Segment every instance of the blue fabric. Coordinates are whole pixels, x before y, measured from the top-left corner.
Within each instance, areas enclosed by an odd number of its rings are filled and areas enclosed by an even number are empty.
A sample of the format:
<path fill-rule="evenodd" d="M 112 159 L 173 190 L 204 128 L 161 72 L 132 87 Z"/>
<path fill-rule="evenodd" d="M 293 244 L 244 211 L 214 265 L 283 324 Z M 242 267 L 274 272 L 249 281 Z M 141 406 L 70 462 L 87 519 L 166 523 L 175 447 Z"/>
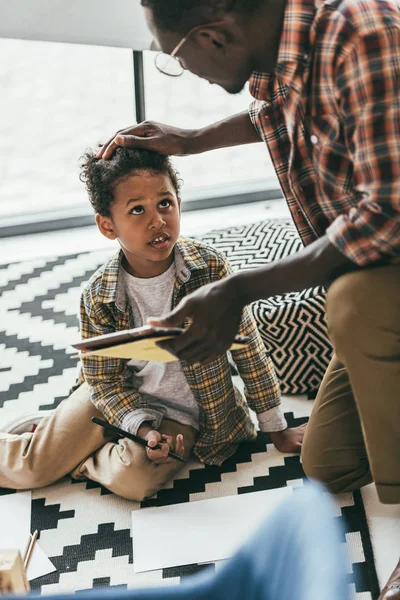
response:
<path fill-rule="evenodd" d="M 293 495 L 282 503 L 261 525 L 259 529 L 237 553 L 216 572 L 205 572 L 187 579 L 182 584 L 163 588 L 122 591 L 115 589 L 95 589 L 89 592 L 56 596 L 57 600 L 89 600 L 94 597 L 100 600 L 290 600 L 349 600 L 349 594 L 346 576 L 346 564 L 344 550 L 344 536 L 333 514 L 332 501 L 319 485 L 312 483 L 294 491 Z"/>

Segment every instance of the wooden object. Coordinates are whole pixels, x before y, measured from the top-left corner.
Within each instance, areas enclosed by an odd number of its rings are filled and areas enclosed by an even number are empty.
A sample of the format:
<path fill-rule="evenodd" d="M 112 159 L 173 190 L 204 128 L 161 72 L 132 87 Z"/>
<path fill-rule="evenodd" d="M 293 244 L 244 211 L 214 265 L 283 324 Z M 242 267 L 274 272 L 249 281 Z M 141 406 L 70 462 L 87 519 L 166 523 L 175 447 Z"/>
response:
<path fill-rule="evenodd" d="M 0 549 L 0 595 L 20 594 L 25 593 L 30 591 L 30 587 L 19 550 L 13 549 Z"/>

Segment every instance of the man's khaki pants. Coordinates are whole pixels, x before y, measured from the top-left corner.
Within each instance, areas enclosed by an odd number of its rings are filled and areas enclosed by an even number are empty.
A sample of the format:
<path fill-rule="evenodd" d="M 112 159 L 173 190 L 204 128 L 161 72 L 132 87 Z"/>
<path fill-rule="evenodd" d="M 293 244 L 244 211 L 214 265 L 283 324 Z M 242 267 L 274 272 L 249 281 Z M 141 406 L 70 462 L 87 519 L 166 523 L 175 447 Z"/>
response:
<path fill-rule="evenodd" d="M 335 493 L 351 491 L 374 481 L 381 502 L 391 504 L 400 503 L 400 265 L 370 269 L 344 275 L 333 283 L 327 294 L 327 317 L 329 332 L 335 351 L 334 356 L 326 373 L 314 405 L 303 445 L 302 454 L 303 467 L 307 475 L 323 482 Z"/>
<path fill-rule="evenodd" d="M 98 482 L 115 493 L 125 498 L 140 501 L 152 495 L 164 486 L 181 468 L 183 463 L 176 461 L 163 465 L 156 465 L 147 459 L 145 448 L 127 439 L 116 439 L 105 433 L 104 429 L 91 422 L 91 418 L 95 416 L 102 418 L 102 414 L 90 402 L 88 384 L 83 384 L 49 416 L 44 417 L 34 433 L 15 435 L 0 433 L 0 487 L 7 487 L 15 489 L 29 489 L 47 486 L 69 473 L 74 479 L 90 479 Z M 192 427 L 165 420 L 161 423 L 160 432 L 174 437 L 181 432 L 184 437 L 185 454 L 184 458 L 188 459 L 195 441 L 196 433 Z"/>

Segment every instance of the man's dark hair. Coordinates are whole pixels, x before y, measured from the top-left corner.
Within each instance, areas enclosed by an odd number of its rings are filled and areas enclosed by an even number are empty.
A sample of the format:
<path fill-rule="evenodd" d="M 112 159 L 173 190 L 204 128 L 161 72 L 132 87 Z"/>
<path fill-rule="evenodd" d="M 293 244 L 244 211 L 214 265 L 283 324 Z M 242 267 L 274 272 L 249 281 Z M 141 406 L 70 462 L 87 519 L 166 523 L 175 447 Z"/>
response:
<path fill-rule="evenodd" d="M 95 212 L 103 216 L 110 216 L 110 207 L 114 200 L 114 192 L 116 184 L 124 178 L 138 171 L 148 171 L 158 174 L 164 174 L 169 176 L 178 196 L 180 192 L 180 180 L 177 172 L 173 167 L 169 158 L 156 152 L 134 149 L 129 149 L 120 147 L 114 153 L 110 160 L 97 159 L 92 149 L 87 151 L 82 158 L 80 177 L 81 181 L 85 183 L 89 198 Z"/>
<path fill-rule="evenodd" d="M 142 6 L 151 9 L 154 19 L 156 25 L 159 29 L 169 31 L 181 33 L 186 33 L 195 26 L 209 23 L 220 18 L 223 13 L 236 12 L 240 14 L 248 14 L 252 12 L 261 4 L 263 0 L 141 0 Z"/>

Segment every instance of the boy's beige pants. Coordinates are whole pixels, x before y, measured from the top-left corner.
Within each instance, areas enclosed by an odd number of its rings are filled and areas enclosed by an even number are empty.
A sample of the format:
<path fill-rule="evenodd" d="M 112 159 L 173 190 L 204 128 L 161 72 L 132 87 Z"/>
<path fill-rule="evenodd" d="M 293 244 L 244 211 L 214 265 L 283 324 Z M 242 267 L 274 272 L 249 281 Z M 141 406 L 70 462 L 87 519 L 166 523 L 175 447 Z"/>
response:
<path fill-rule="evenodd" d="M 0 434 L 0 487 L 7 487 L 15 489 L 28 489 L 47 486 L 69 473 L 75 479 L 90 479 L 98 482 L 118 495 L 130 499 L 140 501 L 161 489 L 182 468 L 183 463 L 176 461 L 163 465 L 156 465 L 147 459 L 145 448 L 127 439 L 116 439 L 106 434 L 103 428 L 92 423 L 91 419 L 94 415 L 102 419 L 102 415 L 90 402 L 88 384 L 83 384 L 50 415 L 43 418 L 35 432 L 21 435 Z M 164 420 L 159 431 L 174 437 L 181 432 L 184 437 L 185 454 L 184 458 L 188 459 L 195 441 L 196 433 L 193 428 L 172 421 Z"/>
<path fill-rule="evenodd" d="M 342 276 L 333 283 L 327 294 L 327 317 L 329 332 L 335 350 L 335 354 L 324 378 L 314 405 L 303 445 L 302 454 L 303 467 L 307 475 L 322 481 L 334 492 L 351 491 L 374 481 L 381 502 L 391 504 L 400 503 L 400 265 L 364 270 Z"/>

